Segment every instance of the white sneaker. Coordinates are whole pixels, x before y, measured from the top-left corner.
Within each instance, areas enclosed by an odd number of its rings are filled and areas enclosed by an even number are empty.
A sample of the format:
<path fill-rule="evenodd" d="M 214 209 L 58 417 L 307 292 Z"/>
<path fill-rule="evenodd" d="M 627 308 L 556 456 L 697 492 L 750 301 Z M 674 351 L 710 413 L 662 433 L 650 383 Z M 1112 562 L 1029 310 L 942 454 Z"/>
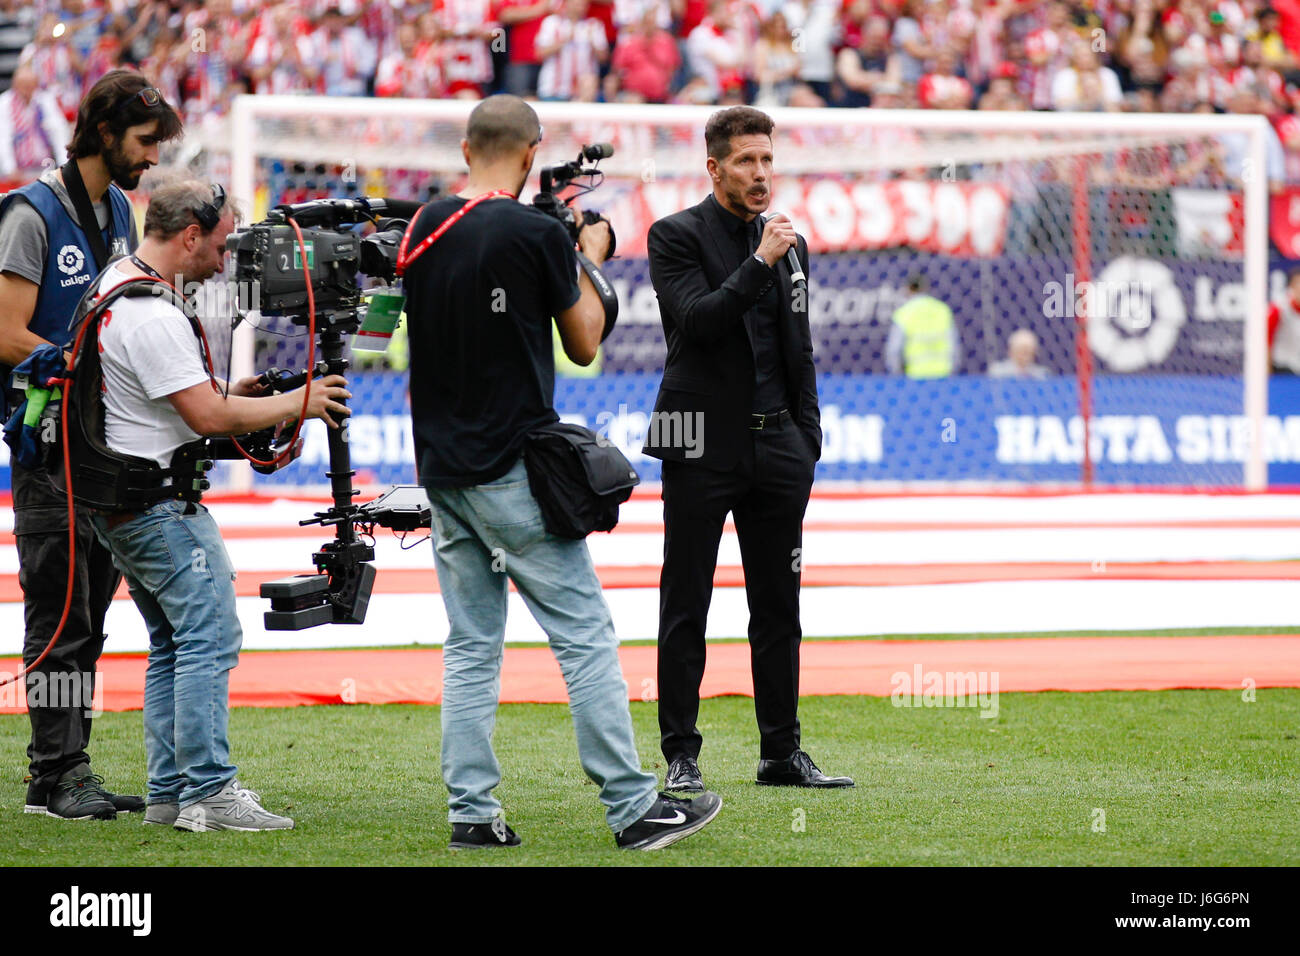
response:
<path fill-rule="evenodd" d="M 221 791 L 182 809 L 174 825 L 176 829 L 198 832 L 223 830 L 254 831 L 293 829 L 294 821 L 290 818 L 276 815 L 261 807 L 259 795 L 242 787 L 237 780 L 231 780 Z"/>

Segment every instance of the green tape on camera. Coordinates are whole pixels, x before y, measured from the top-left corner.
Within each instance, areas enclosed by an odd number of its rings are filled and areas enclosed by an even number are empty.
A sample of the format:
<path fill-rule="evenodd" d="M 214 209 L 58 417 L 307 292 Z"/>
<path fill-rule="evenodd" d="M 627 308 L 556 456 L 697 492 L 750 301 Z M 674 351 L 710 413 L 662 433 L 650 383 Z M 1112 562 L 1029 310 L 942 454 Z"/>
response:
<path fill-rule="evenodd" d="M 377 289 L 370 295 L 368 307 L 359 330 L 354 336 L 352 345 L 354 350 L 377 352 L 385 352 L 388 348 L 394 332 L 397 328 L 404 311 L 405 297 L 400 287 Z"/>

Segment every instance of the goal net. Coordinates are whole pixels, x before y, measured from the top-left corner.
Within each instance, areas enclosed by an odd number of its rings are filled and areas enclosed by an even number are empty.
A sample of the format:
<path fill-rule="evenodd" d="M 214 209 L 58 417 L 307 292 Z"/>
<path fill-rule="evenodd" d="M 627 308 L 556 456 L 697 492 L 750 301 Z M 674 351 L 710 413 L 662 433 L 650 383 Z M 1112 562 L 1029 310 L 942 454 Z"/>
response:
<path fill-rule="evenodd" d="M 1300 432 L 1267 410 L 1266 301 L 1282 280 L 1267 269 L 1265 121 L 1260 117 L 776 109 L 774 211 L 787 214 L 810 245 L 809 305 L 825 438 L 817 479 L 878 487 L 1105 487 L 1262 488 L 1270 461 L 1300 460 Z M 702 133 L 711 108 L 538 103 L 544 134 L 537 165 L 572 160 L 583 143 L 613 143 L 601 189 L 582 200 L 616 224 L 619 255 L 606 268 L 622 301 L 619 325 L 604 345 L 596 371 L 560 369 L 556 409 L 620 444 L 648 481 L 658 479 L 657 461 L 639 455 L 667 352 L 644 248 L 651 222 L 701 201 L 710 192 Z M 229 163 L 232 191 L 259 218 L 270 205 L 328 196 L 367 195 L 417 199 L 461 189 L 466 175 L 459 144 L 471 103 L 273 96 L 238 98 L 229 129 L 203 146 L 216 162 Z M 361 357 L 353 381 L 352 458 L 363 483 L 409 482 L 414 476 L 401 334 L 386 355 Z M 235 335 L 236 367 L 300 367 L 306 352 L 300 329 L 265 321 Z M 325 429 L 310 428 L 304 461 L 254 485 L 311 487 L 324 483 Z M 537 169 L 523 198 L 532 200 Z"/>

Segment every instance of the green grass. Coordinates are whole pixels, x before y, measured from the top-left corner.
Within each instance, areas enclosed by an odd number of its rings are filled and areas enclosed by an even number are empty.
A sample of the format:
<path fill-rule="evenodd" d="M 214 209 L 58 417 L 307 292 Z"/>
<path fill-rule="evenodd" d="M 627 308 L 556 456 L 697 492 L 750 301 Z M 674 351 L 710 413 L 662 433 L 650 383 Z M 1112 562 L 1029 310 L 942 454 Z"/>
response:
<path fill-rule="evenodd" d="M 998 719 L 980 718 L 978 710 L 894 708 L 887 698 L 806 697 L 800 707 L 806 745 L 824 770 L 856 776 L 856 790 L 822 792 L 755 786 L 756 732 L 750 698 L 719 698 L 702 702 L 705 781 L 725 798 L 722 814 L 707 830 L 661 853 L 615 851 L 594 787 L 579 769 L 567 708 L 561 705 L 503 705 L 495 738 L 505 780 L 497 792 L 524 844 L 519 850 L 452 853 L 446 848 L 445 793 L 438 772 L 439 708 L 416 706 L 238 709 L 232 713 L 231 736 L 242 782 L 261 792 L 269 809 L 294 815 L 299 828 L 292 833 L 190 834 L 141 825 L 139 816 L 76 824 L 22 814 L 26 717 L 0 717 L 0 750 L 9 759 L 0 779 L 0 865 L 652 865 L 858 864 L 1243 865 L 1299 864 L 1300 690 L 1263 690 L 1248 704 L 1237 691 L 1198 691 L 1002 694 Z M 139 712 L 107 714 L 97 720 L 93 751 L 97 770 L 118 790 L 144 787 Z M 642 759 L 662 777 L 654 704 L 632 704 Z M 1104 810 L 1105 833 L 1093 830 Z"/>

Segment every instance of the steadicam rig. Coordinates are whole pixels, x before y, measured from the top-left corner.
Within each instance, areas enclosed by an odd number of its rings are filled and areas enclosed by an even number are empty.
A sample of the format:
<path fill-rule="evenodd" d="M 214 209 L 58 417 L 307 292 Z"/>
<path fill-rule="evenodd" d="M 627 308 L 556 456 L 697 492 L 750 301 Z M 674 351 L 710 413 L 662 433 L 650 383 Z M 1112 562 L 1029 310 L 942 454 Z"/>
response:
<path fill-rule="evenodd" d="M 383 214 L 414 215 L 419 203 L 384 199 L 327 199 L 274 208 L 265 220 L 231 235 L 226 243 L 233 256 L 235 278 L 242 283 L 257 284 L 259 314 L 283 317 L 306 328 L 311 350 L 310 371 L 290 376 L 275 369 L 262 376 L 262 383 L 274 391 L 288 391 L 321 376 L 347 373 L 346 342 L 362 322 L 362 293 L 358 274 L 386 280 L 394 278 L 397 248 L 408 221 Z M 344 415 L 327 432 L 332 506 L 299 523 L 334 528 L 335 536 L 311 556 L 317 572 L 262 583 L 259 594 L 272 602 L 263 619 L 267 630 L 299 630 L 327 623 L 363 624 L 375 578 L 373 544 L 362 540 L 376 525 L 408 530 L 409 512 L 403 509 L 390 520 L 381 501 L 356 505 L 348 438 L 348 419 Z M 373 222 L 376 231 L 362 238 L 353 228 Z"/>

